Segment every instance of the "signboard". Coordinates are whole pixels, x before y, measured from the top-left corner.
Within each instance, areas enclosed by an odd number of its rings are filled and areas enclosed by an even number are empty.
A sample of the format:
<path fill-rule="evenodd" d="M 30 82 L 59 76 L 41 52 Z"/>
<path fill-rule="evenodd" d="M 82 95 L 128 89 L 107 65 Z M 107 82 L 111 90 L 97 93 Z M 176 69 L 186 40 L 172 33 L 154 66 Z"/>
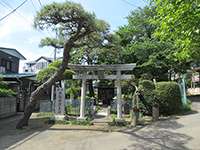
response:
<path fill-rule="evenodd" d="M 59 89 L 57 86 L 56 90 L 56 94 L 55 107 L 55 114 L 60 115 L 64 115 L 65 113 L 65 107 L 64 102 L 65 98 L 64 89 L 59 87 Z"/>

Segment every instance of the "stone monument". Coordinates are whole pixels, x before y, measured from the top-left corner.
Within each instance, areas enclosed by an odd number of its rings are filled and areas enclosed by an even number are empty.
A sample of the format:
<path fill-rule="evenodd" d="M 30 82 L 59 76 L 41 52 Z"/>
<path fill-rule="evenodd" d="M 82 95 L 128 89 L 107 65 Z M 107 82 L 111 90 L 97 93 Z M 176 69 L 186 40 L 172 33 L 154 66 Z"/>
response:
<path fill-rule="evenodd" d="M 65 97 L 64 88 L 58 87 L 56 87 L 56 93 L 55 108 L 55 119 L 58 120 L 63 120 L 65 116 L 64 117 L 65 111 L 65 105 L 64 100 L 65 102 Z"/>

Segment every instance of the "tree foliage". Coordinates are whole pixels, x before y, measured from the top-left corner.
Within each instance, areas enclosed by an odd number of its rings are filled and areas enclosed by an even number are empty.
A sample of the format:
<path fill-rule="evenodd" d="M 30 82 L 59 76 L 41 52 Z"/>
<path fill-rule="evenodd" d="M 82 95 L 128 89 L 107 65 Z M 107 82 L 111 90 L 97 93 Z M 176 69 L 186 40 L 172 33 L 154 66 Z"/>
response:
<path fill-rule="evenodd" d="M 120 42 L 122 46 L 121 57 L 122 63 L 131 63 L 135 62 L 137 65 L 135 69 L 135 73 L 137 77 L 141 77 L 142 74 L 148 74 L 149 79 L 154 78 L 161 80 L 168 80 L 168 71 L 172 68 L 174 64 L 177 64 L 175 58 L 174 60 L 173 54 L 176 50 L 171 42 L 161 41 L 153 35 L 155 31 L 156 26 L 151 23 L 151 21 L 155 16 L 155 7 L 150 7 L 145 7 L 134 11 L 127 17 L 128 21 L 127 25 L 120 27 L 117 33 L 120 36 L 121 40 Z"/>
<path fill-rule="evenodd" d="M 134 11 L 127 17 L 128 21 L 128 24 L 120 27 L 116 34 L 120 36 L 120 43 L 122 47 L 121 56 L 120 60 L 124 63 L 131 63 L 135 62 L 137 65 L 134 72 L 138 78 L 144 75 L 144 74 L 148 76 L 148 80 L 154 78 L 158 80 L 168 80 L 170 76 L 169 76 L 172 72 L 176 73 L 183 72 L 189 67 L 190 60 L 182 60 L 177 58 L 177 53 L 179 50 L 175 44 L 173 40 L 164 40 L 166 39 L 161 40 L 159 36 L 155 36 L 155 32 L 157 32 L 158 25 L 153 23 L 152 20 L 157 17 L 157 14 L 155 5 L 150 5 L 152 6 L 147 6 L 143 8 L 140 8 Z"/>
<path fill-rule="evenodd" d="M 177 58 L 181 60 L 183 60 L 193 58 L 199 58 L 200 44 L 200 40 L 199 36 L 200 32 L 199 26 L 200 22 L 200 1 L 198 0 L 153 0 L 154 4 L 156 7 L 156 16 L 153 20 L 153 22 L 157 27 L 155 34 L 158 37 L 164 40 L 173 41 L 175 41 L 175 45 L 177 46 L 178 50 L 176 54 Z"/>
<path fill-rule="evenodd" d="M 37 75 L 37 80 L 39 83 L 43 83 L 49 79 L 59 68 L 61 64 L 61 61 L 54 61 L 54 62 L 48 65 L 48 67 L 40 71 L 39 72 Z M 66 69 L 65 72 L 64 72 L 62 77 L 60 77 L 61 80 L 68 79 L 72 79 L 72 75 L 75 73 L 71 70 L 70 69 Z"/>

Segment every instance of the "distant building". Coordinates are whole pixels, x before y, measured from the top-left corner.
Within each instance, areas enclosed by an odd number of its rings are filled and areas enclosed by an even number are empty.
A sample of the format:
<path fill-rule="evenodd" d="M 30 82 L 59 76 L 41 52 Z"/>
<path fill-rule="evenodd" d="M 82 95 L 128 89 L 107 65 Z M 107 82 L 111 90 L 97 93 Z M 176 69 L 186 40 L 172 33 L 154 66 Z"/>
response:
<path fill-rule="evenodd" d="M 9 116 L 10 112 L 11 114 L 15 113 L 19 111 L 24 111 L 24 110 L 26 106 L 29 101 L 30 94 L 34 89 L 35 74 L 33 73 L 19 73 L 19 61 L 22 60 L 26 60 L 26 59 L 20 52 L 13 48 L 10 48 L 0 47 L 0 76 L 3 80 L 3 81 L 7 83 L 8 87 L 15 91 L 17 95 L 12 99 L 12 103 L 7 102 L 11 100 L 9 98 L 3 99 L 1 99 L 1 107 L 6 109 L 0 111 L 0 117 Z M 12 111 L 11 113 L 11 109 L 12 107 Z M 5 103 L 3 102 L 6 101 Z"/>
<path fill-rule="evenodd" d="M 30 73 L 37 73 L 41 70 L 45 68 L 47 68 L 47 67 L 53 60 L 53 58 L 50 58 L 42 56 L 36 60 L 25 63 L 25 65 L 23 69 L 23 72 Z"/>
<path fill-rule="evenodd" d="M 8 48 L 0 47 L 0 73 L 18 73 L 19 69 L 19 61 L 22 60 L 26 60 L 26 58 L 20 53 L 15 49 L 11 48 Z"/>

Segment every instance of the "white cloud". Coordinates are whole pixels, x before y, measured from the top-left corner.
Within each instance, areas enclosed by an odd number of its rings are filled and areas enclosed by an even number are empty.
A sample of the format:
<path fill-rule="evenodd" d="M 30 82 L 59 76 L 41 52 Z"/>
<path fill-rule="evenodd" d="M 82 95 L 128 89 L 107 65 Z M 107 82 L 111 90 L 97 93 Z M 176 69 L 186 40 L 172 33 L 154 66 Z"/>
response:
<path fill-rule="evenodd" d="M 32 17 L 25 15 L 27 16 L 23 15 L 24 16 L 17 14 L 13 14 L 11 15 L 0 23 L 0 40 L 6 38 L 10 36 L 14 33 L 19 33 L 25 31 L 31 31 L 32 29 L 32 22 L 30 18 L 32 18 Z"/>
<path fill-rule="evenodd" d="M 34 37 L 30 37 L 27 41 L 28 45 L 29 44 L 41 43 L 40 42 L 41 39 L 37 36 L 32 36 Z"/>

